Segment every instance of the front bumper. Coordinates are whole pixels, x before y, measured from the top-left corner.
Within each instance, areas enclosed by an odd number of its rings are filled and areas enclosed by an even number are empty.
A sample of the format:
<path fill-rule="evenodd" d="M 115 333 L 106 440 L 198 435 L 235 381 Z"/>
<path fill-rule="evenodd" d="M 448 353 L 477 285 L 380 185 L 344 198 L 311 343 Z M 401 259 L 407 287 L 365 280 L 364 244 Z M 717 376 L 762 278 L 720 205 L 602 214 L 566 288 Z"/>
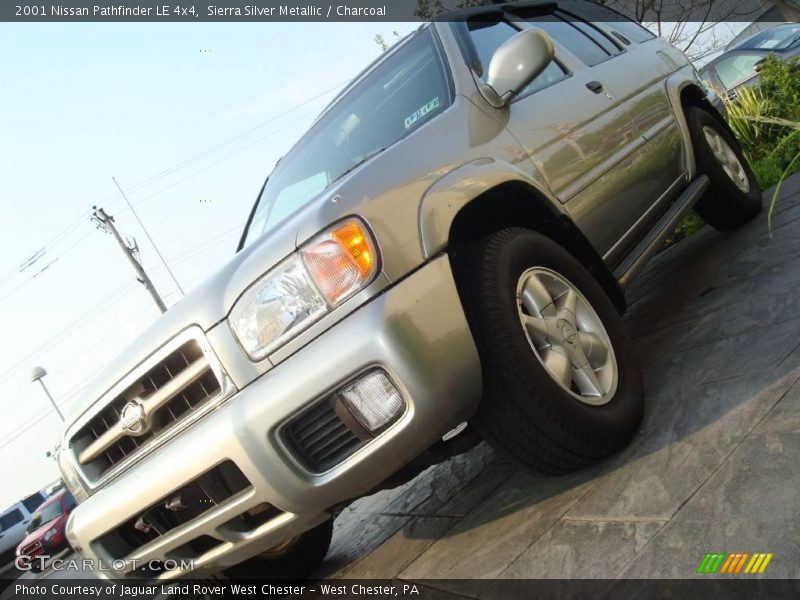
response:
<path fill-rule="evenodd" d="M 191 558 L 194 571 L 217 571 L 262 552 L 325 521 L 332 506 L 367 493 L 475 411 L 481 392 L 481 374 L 477 352 L 462 309 L 447 256 L 442 255 L 380 294 L 234 395 L 216 410 L 77 506 L 66 529 L 70 543 L 86 558 L 98 561 L 98 575 L 120 577 L 133 574 L 132 568 L 170 559 Z M 358 374 L 374 367 L 384 368 L 405 398 L 406 410 L 397 422 L 336 466 L 323 473 L 311 473 L 293 455 L 280 434 L 287 422 Z M 227 458 L 235 464 L 251 484 L 245 491 L 123 557 L 97 541 L 106 534 Z M 278 508 L 280 513 L 251 530 L 232 529 L 225 524 L 263 502 Z M 186 555 L 187 543 L 205 535 L 220 543 L 208 551 Z M 157 574 L 162 578 L 177 577 L 188 571 L 180 566 Z"/>

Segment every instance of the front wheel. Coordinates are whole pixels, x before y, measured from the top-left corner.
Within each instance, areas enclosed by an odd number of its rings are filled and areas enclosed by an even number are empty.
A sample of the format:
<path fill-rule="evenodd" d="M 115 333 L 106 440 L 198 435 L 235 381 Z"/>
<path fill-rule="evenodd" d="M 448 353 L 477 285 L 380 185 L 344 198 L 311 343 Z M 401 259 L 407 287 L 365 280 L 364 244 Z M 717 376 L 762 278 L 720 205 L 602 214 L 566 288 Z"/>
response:
<path fill-rule="evenodd" d="M 636 432 L 643 414 L 643 393 L 640 375 L 623 321 L 597 281 L 575 258 L 548 238 L 526 229 L 507 229 L 454 249 L 453 259 L 459 291 L 479 351 L 484 381 L 484 396 L 472 423 L 489 443 L 536 470 L 554 474 L 567 473 L 601 459 L 624 447 Z"/>
<path fill-rule="evenodd" d="M 723 232 L 738 228 L 758 215 L 762 208 L 762 195 L 754 174 L 739 145 L 732 133 L 716 118 L 704 110 L 691 106 L 686 108 L 686 117 L 694 149 L 698 173 L 707 175 L 710 180 L 710 187 L 695 207 L 696 212 L 711 226 Z"/>

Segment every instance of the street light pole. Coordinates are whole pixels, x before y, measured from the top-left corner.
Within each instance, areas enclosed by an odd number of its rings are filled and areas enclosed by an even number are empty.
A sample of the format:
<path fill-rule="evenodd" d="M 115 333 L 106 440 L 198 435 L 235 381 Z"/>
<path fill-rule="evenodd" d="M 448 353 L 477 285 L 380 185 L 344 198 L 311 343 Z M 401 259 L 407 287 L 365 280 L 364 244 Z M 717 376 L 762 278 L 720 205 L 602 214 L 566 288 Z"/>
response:
<path fill-rule="evenodd" d="M 65 420 L 63 415 L 44 382 L 43 378 L 47 375 L 47 371 L 41 367 L 34 367 L 31 373 L 31 382 L 35 382 L 38 381 L 59 417 L 64 422 Z"/>

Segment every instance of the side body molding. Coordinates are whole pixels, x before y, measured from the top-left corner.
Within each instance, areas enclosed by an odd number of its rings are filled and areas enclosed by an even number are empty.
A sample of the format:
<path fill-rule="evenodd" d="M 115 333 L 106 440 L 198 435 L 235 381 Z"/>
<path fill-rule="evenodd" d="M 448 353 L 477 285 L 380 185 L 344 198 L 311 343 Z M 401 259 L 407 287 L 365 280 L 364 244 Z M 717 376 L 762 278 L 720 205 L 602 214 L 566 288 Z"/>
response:
<path fill-rule="evenodd" d="M 561 206 L 545 189 L 545 185 L 511 164 L 490 158 L 479 158 L 459 166 L 437 180 L 426 191 L 420 203 L 419 216 L 420 244 L 423 256 L 428 259 L 445 249 L 447 245 L 451 226 L 456 216 L 461 209 L 483 193 L 501 184 L 509 182 L 519 182 L 529 185 L 538 191 L 542 197 L 547 198 L 554 212 L 563 213 Z"/>

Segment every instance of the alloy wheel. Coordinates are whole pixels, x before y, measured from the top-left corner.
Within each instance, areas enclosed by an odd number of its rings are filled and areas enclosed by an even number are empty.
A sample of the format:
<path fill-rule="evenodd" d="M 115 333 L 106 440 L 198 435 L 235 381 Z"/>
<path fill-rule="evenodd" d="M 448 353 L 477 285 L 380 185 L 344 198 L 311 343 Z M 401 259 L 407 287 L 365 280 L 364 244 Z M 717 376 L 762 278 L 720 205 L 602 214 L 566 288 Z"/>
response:
<path fill-rule="evenodd" d="M 537 358 L 548 373 L 562 388 L 579 401 L 589 405 L 598 406 L 608 403 L 615 393 L 618 379 L 618 369 L 611 341 L 598 315 L 578 289 L 558 273 L 543 267 L 535 267 L 525 271 L 520 278 L 517 287 L 517 304 L 520 321 L 530 344 Z"/>
<path fill-rule="evenodd" d="M 750 182 L 745 169 L 738 157 L 731 147 L 719 133 L 711 127 L 704 125 L 703 130 L 705 138 L 715 157 L 719 162 L 723 170 L 738 188 L 744 193 L 748 193 L 750 189 Z"/>

